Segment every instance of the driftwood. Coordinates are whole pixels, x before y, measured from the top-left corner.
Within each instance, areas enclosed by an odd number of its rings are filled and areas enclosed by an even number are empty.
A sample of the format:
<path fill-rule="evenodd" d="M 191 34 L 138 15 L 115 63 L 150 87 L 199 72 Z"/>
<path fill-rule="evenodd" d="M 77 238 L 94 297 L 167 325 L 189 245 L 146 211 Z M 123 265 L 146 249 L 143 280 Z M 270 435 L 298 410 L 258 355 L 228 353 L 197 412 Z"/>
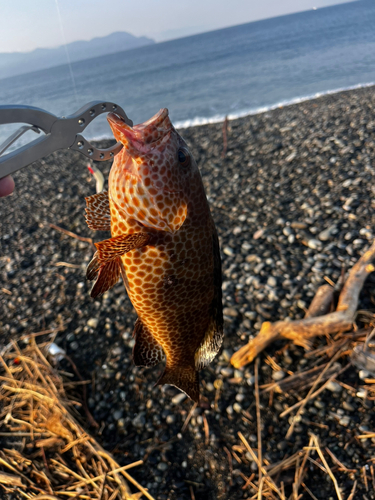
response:
<path fill-rule="evenodd" d="M 318 336 L 322 336 L 339 332 L 344 332 L 352 329 L 355 319 L 360 293 L 366 279 L 375 269 L 372 263 L 375 257 L 375 240 L 370 248 L 352 268 L 340 294 L 336 311 L 318 316 L 313 316 L 321 311 L 320 306 L 324 309 L 331 300 L 328 293 L 322 295 L 324 300 L 319 302 L 312 312 L 303 319 L 291 321 L 264 322 L 258 335 L 247 344 L 234 353 L 231 359 L 232 365 L 237 368 L 241 367 L 253 361 L 257 355 L 273 342 L 282 338 L 292 340 L 295 344 L 310 349 L 310 339 Z"/>
<path fill-rule="evenodd" d="M 305 315 L 305 318 L 312 317 L 316 317 L 321 316 L 330 312 L 333 304 L 334 294 L 334 288 L 330 285 L 326 284 L 319 287 Z"/>

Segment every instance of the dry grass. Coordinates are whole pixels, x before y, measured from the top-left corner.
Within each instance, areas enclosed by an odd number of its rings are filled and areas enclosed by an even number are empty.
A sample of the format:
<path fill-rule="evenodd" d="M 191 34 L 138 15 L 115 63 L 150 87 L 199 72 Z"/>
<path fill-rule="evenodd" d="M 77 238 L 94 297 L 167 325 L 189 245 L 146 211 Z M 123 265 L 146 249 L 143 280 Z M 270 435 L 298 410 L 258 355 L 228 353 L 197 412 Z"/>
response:
<path fill-rule="evenodd" d="M 250 458 L 257 465 L 258 473 L 252 473 L 248 476 L 234 469 L 233 474 L 241 475 L 245 483 L 242 489 L 251 489 L 253 494 L 252 499 L 277 500 L 296 500 L 308 498 L 317 499 L 314 493 L 315 487 L 309 487 L 304 483 L 311 475 L 311 467 L 329 477 L 338 500 L 354 500 L 359 480 L 365 491 L 375 491 L 375 480 L 374 467 L 371 463 L 374 459 L 369 459 L 364 466 L 355 469 L 346 467 L 327 446 L 323 448 L 320 444 L 319 437 L 312 432 L 311 426 L 329 428 L 323 423 L 306 421 L 302 416 L 304 407 L 325 390 L 330 381 L 337 380 L 340 375 L 353 366 L 351 362 L 342 367 L 338 360 L 352 355 L 355 347 L 360 348 L 361 352 L 373 356 L 375 345 L 370 343 L 375 335 L 375 319 L 372 315 L 366 328 L 347 334 L 338 334 L 335 338 L 327 339 L 329 345 L 306 353 L 305 357 L 321 356 L 330 357 L 329 361 L 311 369 L 293 374 L 279 382 L 263 385 L 262 396 L 272 395 L 274 391 L 280 393 L 292 392 L 299 395 L 299 401 L 279 414 L 280 420 L 296 411 L 295 415 L 289 420 L 291 424 L 285 438 L 290 438 L 296 423 L 302 421 L 309 426 L 309 443 L 299 451 L 275 464 L 270 464 L 262 456 L 261 420 L 258 382 L 259 358 L 256 358 L 254 370 L 256 377 L 255 395 L 258 435 L 258 451 L 252 448 L 244 435 L 238 432 L 241 444 L 233 446 L 231 452 L 234 459 L 240 464 L 248 463 Z M 364 379 L 365 385 L 356 388 L 339 381 L 343 389 L 355 395 L 358 390 L 366 391 L 365 399 L 375 399 L 375 378 Z M 335 475 L 336 472 L 347 474 L 353 485 L 349 496 L 344 497 L 338 480 Z M 354 439 L 361 441 L 374 438 L 375 432 L 366 431 L 362 434 L 356 434 Z M 322 477 L 322 482 L 318 484 L 317 494 L 321 494 L 320 484 L 326 483 L 328 479 Z M 310 388 L 305 396 L 300 395 L 309 387 Z M 279 367 L 275 360 L 275 368 Z M 267 364 L 272 364 L 266 359 Z"/>
<path fill-rule="evenodd" d="M 265 396 L 274 392 L 283 393 L 292 392 L 299 395 L 299 401 L 279 414 L 280 420 L 296 411 L 294 417 L 290 419 L 291 424 L 285 438 L 290 438 L 296 424 L 302 420 L 309 425 L 309 442 L 307 446 L 276 464 L 271 464 L 261 457 L 261 419 L 258 386 L 255 387 L 255 395 L 258 433 L 258 453 L 253 449 L 243 434 L 238 432 L 241 444 L 233 446 L 231 452 L 237 463 L 246 463 L 245 455 L 247 451 L 258 468 L 258 474 L 253 473 L 248 476 L 239 472 L 245 482 L 243 489 L 251 489 L 253 493 L 252 499 L 277 500 L 298 500 L 304 498 L 317 498 L 304 482 L 311 474 L 311 466 L 330 478 L 338 500 L 344 500 L 340 485 L 335 475 L 336 471 L 347 474 L 352 482 L 352 488 L 347 500 L 354 500 L 359 480 L 366 491 L 375 491 L 375 474 L 371 459 L 359 469 L 347 468 L 328 447 L 321 447 L 319 439 L 311 430 L 311 426 L 327 428 L 323 423 L 306 421 L 302 416 L 303 408 L 325 390 L 328 383 L 337 379 L 340 375 L 353 366 L 351 361 L 342 367 L 338 360 L 352 355 L 355 347 L 360 348 L 361 352 L 373 356 L 375 345 L 371 343 L 375 333 L 375 319 L 372 315 L 366 328 L 351 333 L 339 334 L 335 337 L 327 339 L 328 345 L 305 354 L 305 357 L 323 356 L 330 357 L 329 361 L 311 369 L 293 374 L 279 382 L 263 385 L 262 395 Z M 365 385 L 356 388 L 339 381 L 343 389 L 355 395 L 358 390 L 366 391 L 365 399 L 375 399 L 375 378 L 364 379 Z M 375 432 L 366 431 L 362 434 L 356 434 L 355 439 L 361 441 L 374 438 Z M 256 358 L 254 372 L 258 373 L 259 358 Z M 300 395 L 309 387 L 311 387 L 305 396 Z M 322 478 L 322 482 L 326 483 L 326 478 Z M 372 477 L 367 477 L 369 471 Z M 238 474 L 237 470 L 232 474 Z"/>
<path fill-rule="evenodd" d="M 144 497 L 153 500 L 152 496 L 129 474 L 128 470 L 143 463 L 139 461 L 121 467 L 83 428 L 79 423 L 79 409 L 83 403 L 67 394 L 66 387 L 75 386 L 69 374 L 57 371 L 47 359 L 48 349 L 51 343 L 37 344 L 33 336 L 27 347 L 21 350 L 15 342 L 5 349 L 0 357 L 0 435 L 2 440 L 9 443 L 0 449 L 0 492 L 17 493 L 19 498 L 45 500 L 68 499 L 82 499 L 113 500 L 117 499 L 134 500 Z M 79 388 L 84 382 L 80 381 L 75 383 Z"/>
<path fill-rule="evenodd" d="M 290 439 L 296 424 L 302 420 L 310 427 L 328 428 L 324 423 L 306 421 L 302 416 L 305 406 L 325 390 L 330 382 L 335 381 L 352 394 L 370 400 L 375 400 L 375 376 L 370 375 L 358 389 L 339 381 L 338 377 L 348 369 L 365 370 L 375 374 L 375 314 L 370 311 L 357 310 L 360 292 L 367 277 L 375 268 L 372 262 L 375 258 L 375 241 L 371 247 L 352 268 L 342 288 L 336 309 L 334 311 L 333 287 L 325 285 L 319 289 L 303 320 L 290 321 L 268 322 L 263 324 L 259 334 L 232 356 L 231 362 L 236 368 L 241 367 L 254 360 L 258 362 L 258 354 L 274 341 L 282 338 L 306 348 L 305 358 L 312 358 L 316 360 L 316 365 L 298 373 L 288 372 L 289 376 L 280 381 L 261 386 L 263 395 L 269 394 L 271 402 L 274 393 L 297 393 L 299 401 L 282 412 L 279 417 L 284 418 L 294 412 L 294 416 L 289 418 L 290 426 L 284 438 Z M 251 488 L 253 494 L 252 499 L 287 500 L 297 500 L 303 498 L 317 499 L 313 492 L 307 487 L 304 480 L 310 472 L 312 466 L 330 478 L 338 500 L 343 500 L 343 496 L 334 472 L 347 473 L 352 481 L 352 488 L 347 500 L 353 500 L 356 494 L 359 477 L 366 492 L 375 487 L 374 467 L 368 463 L 360 469 L 349 469 L 341 463 L 328 447 L 322 449 L 318 437 L 309 429 L 309 445 L 274 466 L 262 459 L 261 448 L 260 419 L 258 386 L 255 391 L 258 433 L 258 454 L 253 450 L 243 434 L 239 433 L 241 444 L 232 448 L 232 455 L 238 463 L 243 463 L 242 454 L 249 454 L 258 468 L 258 474 L 252 473 L 249 477 L 239 472 L 245 482 L 243 489 Z M 265 361 L 274 370 L 281 370 L 276 360 L 265 353 Z M 375 433 L 370 431 L 355 435 L 354 439 L 361 441 L 373 438 Z M 326 338 L 314 350 L 311 340 L 318 336 Z M 371 479 L 367 475 L 366 470 L 371 470 Z M 342 366 L 341 361 L 346 359 L 346 364 Z M 301 395 L 307 389 L 307 395 Z M 256 363 L 255 372 L 259 369 Z M 363 325 L 360 330 L 358 323 Z"/>
<path fill-rule="evenodd" d="M 243 489 L 249 488 L 254 492 L 252 499 L 277 500 L 297 500 L 305 497 L 304 492 L 311 498 L 316 498 L 313 492 L 306 485 L 304 481 L 306 477 L 309 473 L 312 465 L 319 471 L 329 476 L 333 484 L 337 499 L 343 500 L 343 496 L 337 480 L 328 462 L 328 458 L 332 459 L 335 467 L 339 466 L 338 470 L 349 473 L 356 472 L 351 469 L 346 469 L 336 458 L 327 447 L 323 452 L 318 437 L 311 432 L 308 446 L 305 447 L 291 456 L 286 458 L 277 464 L 268 464 L 265 460 L 261 461 L 246 439 L 243 434 L 239 432 L 238 434 L 242 444 L 234 446 L 232 453 L 239 457 L 248 452 L 262 473 L 255 477 L 254 473 L 248 478 L 244 476 L 245 483 Z M 354 494 L 357 486 L 357 481 L 354 479 L 350 499 L 354 498 Z M 288 482 L 287 489 L 290 493 L 286 494 L 284 480 Z M 313 453 L 317 455 L 315 460 L 312 456 Z"/>

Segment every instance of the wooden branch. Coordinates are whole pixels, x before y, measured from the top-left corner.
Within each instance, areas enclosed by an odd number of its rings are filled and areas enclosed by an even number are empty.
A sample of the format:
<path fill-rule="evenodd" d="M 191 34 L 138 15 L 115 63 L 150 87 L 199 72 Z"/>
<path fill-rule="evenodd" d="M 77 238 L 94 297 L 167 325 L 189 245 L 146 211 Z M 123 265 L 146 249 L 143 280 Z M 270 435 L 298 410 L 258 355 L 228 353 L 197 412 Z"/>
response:
<path fill-rule="evenodd" d="M 370 248 L 359 260 L 352 268 L 340 294 L 336 311 L 325 315 L 316 317 L 312 316 L 299 320 L 291 321 L 264 322 L 258 335 L 247 344 L 234 353 L 231 359 L 231 363 L 235 368 L 239 368 L 253 361 L 255 357 L 273 342 L 281 338 L 292 340 L 296 344 L 308 349 L 310 345 L 309 339 L 315 337 L 349 330 L 352 328 L 358 305 L 359 296 L 365 281 L 369 274 L 375 270 L 375 266 L 371 263 L 375 256 L 375 240 Z"/>

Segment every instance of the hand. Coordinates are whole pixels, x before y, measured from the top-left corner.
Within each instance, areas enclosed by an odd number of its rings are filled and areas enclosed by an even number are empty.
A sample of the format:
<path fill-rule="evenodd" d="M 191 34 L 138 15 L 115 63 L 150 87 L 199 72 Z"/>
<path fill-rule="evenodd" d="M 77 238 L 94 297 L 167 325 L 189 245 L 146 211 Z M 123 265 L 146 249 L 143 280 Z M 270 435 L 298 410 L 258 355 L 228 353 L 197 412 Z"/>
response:
<path fill-rule="evenodd" d="M 9 175 L 5 177 L 0 179 L 0 197 L 4 197 L 9 195 L 13 192 L 15 185 L 13 178 Z"/>

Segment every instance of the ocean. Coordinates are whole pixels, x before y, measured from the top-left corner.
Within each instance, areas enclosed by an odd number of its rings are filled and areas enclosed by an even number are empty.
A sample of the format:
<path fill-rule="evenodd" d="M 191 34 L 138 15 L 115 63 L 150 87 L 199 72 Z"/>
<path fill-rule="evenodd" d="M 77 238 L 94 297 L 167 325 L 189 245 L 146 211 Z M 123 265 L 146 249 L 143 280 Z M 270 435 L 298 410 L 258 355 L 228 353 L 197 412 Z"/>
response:
<path fill-rule="evenodd" d="M 0 104 L 22 104 L 36 106 L 61 116 L 69 115 L 91 100 L 110 100 L 122 106 L 135 124 L 149 118 L 163 107 L 168 107 L 174 125 L 181 127 L 221 121 L 224 117 L 235 118 L 340 90 L 375 84 L 375 2 L 371 0 L 360 0 L 354 2 L 245 24 L 74 63 L 0 80 Z M 93 121 L 83 134 L 88 138 L 112 137 L 104 116 Z M 2 125 L 0 129 L 0 144 L 16 127 Z M 36 137 L 32 132 L 28 132 L 28 140 Z"/>

